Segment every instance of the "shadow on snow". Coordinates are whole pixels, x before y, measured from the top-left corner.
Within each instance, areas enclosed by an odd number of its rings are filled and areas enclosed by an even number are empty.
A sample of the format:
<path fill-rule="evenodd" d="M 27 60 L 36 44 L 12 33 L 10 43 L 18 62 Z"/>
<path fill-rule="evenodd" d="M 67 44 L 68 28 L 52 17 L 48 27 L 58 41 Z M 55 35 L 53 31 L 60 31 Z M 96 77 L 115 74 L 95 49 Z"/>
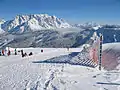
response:
<path fill-rule="evenodd" d="M 56 57 L 42 61 L 33 61 L 33 63 L 51 63 L 60 64 L 64 64 L 77 65 L 89 67 L 95 68 L 95 65 L 90 64 L 86 63 L 78 62 L 74 61 L 76 62 L 71 61 L 71 59 L 79 54 L 79 52 L 74 52 L 68 55 L 65 55 L 57 57 Z"/>
<path fill-rule="evenodd" d="M 97 82 L 97 84 L 101 84 L 108 85 L 120 85 L 120 83 L 111 83 L 101 82 Z"/>

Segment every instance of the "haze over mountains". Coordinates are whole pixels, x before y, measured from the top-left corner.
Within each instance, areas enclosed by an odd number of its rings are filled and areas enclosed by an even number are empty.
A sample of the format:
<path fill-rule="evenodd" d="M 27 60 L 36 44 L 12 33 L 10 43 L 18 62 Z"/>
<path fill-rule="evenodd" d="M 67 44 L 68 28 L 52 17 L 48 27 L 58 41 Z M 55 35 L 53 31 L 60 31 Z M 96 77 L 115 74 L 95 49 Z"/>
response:
<path fill-rule="evenodd" d="M 104 37 L 104 43 L 119 42 L 120 42 L 120 26 L 118 25 L 100 25 L 95 23 L 91 23 L 79 24 L 72 25 L 66 22 L 64 19 L 58 18 L 55 16 L 50 16 L 46 14 L 33 14 L 31 15 L 17 15 L 13 20 L 3 21 L 5 20 L 0 20 L 0 27 L 1 25 L 0 31 L 1 35 L 0 36 L 0 45 L 2 48 L 5 44 L 5 46 L 18 47 L 59 47 L 78 47 L 84 44 L 89 43 L 89 45 L 92 41 L 91 37 L 95 36 L 94 35 L 94 32 L 96 32 L 99 37 L 99 33 L 102 33 Z"/>

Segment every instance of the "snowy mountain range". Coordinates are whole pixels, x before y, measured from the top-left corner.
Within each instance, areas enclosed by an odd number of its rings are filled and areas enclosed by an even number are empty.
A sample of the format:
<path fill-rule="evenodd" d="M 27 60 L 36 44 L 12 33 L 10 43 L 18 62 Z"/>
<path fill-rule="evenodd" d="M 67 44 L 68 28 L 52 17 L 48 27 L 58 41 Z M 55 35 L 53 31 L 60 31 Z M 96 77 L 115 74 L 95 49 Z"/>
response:
<path fill-rule="evenodd" d="M 32 14 L 28 15 L 17 15 L 14 19 L 6 21 L 2 20 L 0 20 L 0 25 L 1 31 L 3 31 L 16 34 L 21 34 L 25 32 L 29 32 L 33 31 L 31 32 L 42 30 L 54 30 L 64 28 L 77 28 L 86 30 L 87 29 L 92 29 L 97 30 L 103 27 L 105 28 L 109 28 L 116 29 L 120 28 L 120 25 L 101 25 L 93 22 L 89 22 L 82 24 L 76 24 L 72 25 L 67 22 L 63 19 L 62 18 L 58 18 L 55 16 L 50 16 L 47 14 Z"/>
<path fill-rule="evenodd" d="M 3 45 L 5 45 L 13 47 L 58 47 L 56 48 L 65 47 L 78 47 L 84 44 L 91 44 L 93 40 L 94 39 L 90 39 L 94 36 L 94 33 L 99 36 L 99 33 L 102 33 L 104 37 L 104 39 L 103 43 L 120 42 L 120 25 L 101 25 L 91 22 L 83 24 L 78 24 L 72 25 L 68 23 L 64 20 L 55 16 L 50 16 L 46 14 L 32 14 L 30 15 L 17 15 L 13 20 L 3 21 L 5 20 L 0 20 L 0 46 Z M 8 42 L 10 43 L 7 43 Z"/>
<path fill-rule="evenodd" d="M 2 23 L 2 27 L 1 25 L 2 29 L 11 33 L 20 33 L 32 31 L 43 30 L 49 29 L 64 28 L 69 28 L 71 27 L 70 24 L 67 23 L 67 22 L 60 18 L 58 18 L 55 16 L 50 16 L 46 14 L 34 14 L 32 15 L 18 15 L 12 20 L 6 21 L 3 25 Z"/>
<path fill-rule="evenodd" d="M 93 22 L 86 22 L 88 23 L 80 24 L 75 24 L 74 27 L 85 29 L 95 29 L 96 30 L 102 27 L 103 26 Z"/>

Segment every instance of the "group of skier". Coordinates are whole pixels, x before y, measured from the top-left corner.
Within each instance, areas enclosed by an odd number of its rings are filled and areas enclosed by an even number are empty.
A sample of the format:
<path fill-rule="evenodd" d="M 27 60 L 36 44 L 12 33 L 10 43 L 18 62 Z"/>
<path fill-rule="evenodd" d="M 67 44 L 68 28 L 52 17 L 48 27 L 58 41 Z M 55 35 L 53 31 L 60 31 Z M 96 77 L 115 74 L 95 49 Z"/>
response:
<path fill-rule="evenodd" d="M 4 56 L 17 55 L 19 54 L 20 55 L 23 57 L 29 56 L 33 55 L 33 52 L 28 53 L 28 54 L 22 50 L 16 50 L 16 47 L 14 50 L 10 50 L 10 48 L 6 49 L 5 47 L 4 49 L 0 49 L 0 56 Z M 43 49 L 41 49 L 41 53 L 43 53 Z M 69 49 L 68 48 L 68 50 L 69 50 Z"/>
<path fill-rule="evenodd" d="M 26 51 L 25 54 L 23 50 L 20 50 L 22 58 L 23 57 L 30 56 L 34 54 L 31 52 L 27 55 Z"/>
<path fill-rule="evenodd" d="M 0 51 L 0 56 L 10 56 L 11 54 L 11 51 L 8 49 L 9 50 L 3 49 L 1 50 Z M 14 50 L 14 54 L 11 55 L 15 55 L 19 54 L 17 53 L 20 52 L 22 57 L 28 56 L 27 55 L 26 51 L 25 54 L 23 50 L 18 50 L 18 52 L 15 48 Z M 31 51 L 28 55 L 30 56 L 34 54 L 32 53 Z"/>
<path fill-rule="evenodd" d="M 0 51 L 0 56 L 10 56 L 11 55 L 11 51 L 8 49 L 9 50 L 3 49 L 1 50 Z M 17 52 L 15 48 L 15 55 L 17 55 Z"/>

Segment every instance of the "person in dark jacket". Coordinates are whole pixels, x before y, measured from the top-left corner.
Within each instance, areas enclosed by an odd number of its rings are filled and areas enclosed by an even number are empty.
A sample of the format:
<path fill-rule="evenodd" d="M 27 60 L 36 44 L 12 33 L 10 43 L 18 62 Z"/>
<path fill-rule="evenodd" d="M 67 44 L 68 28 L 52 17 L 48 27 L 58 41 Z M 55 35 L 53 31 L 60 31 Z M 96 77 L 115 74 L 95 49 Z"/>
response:
<path fill-rule="evenodd" d="M 15 48 L 15 55 L 17 55 L 17 50 Z"/>
<path fill-rule="evenodd" d="M 29 56 L 33 55 L 32 51 L 31 53 L 30 51 Z"/>
<path fill-rule="evenodd" d="M 8 56 L 11 55 L 10 49 L 8 52 Z"/>
<path fill-rule="evenodd" d="M 41 51 L 43 54 L 43 49 Z"/>
<path fill-rule="evenodd" d="M 21 54 L 23 58 L 24 57 L 23 50 L 21 50 Z"/>
<path fill-rule="evenodd" d="M 4 57 L 5 53 L 4 55 L 4 50 L 2 50 L 2 54 Z"/>
<path fill-rule="evenodd" d="M 1 53 L 1 49 L 0 52 L 0 57 L 2 54 Z"/>

